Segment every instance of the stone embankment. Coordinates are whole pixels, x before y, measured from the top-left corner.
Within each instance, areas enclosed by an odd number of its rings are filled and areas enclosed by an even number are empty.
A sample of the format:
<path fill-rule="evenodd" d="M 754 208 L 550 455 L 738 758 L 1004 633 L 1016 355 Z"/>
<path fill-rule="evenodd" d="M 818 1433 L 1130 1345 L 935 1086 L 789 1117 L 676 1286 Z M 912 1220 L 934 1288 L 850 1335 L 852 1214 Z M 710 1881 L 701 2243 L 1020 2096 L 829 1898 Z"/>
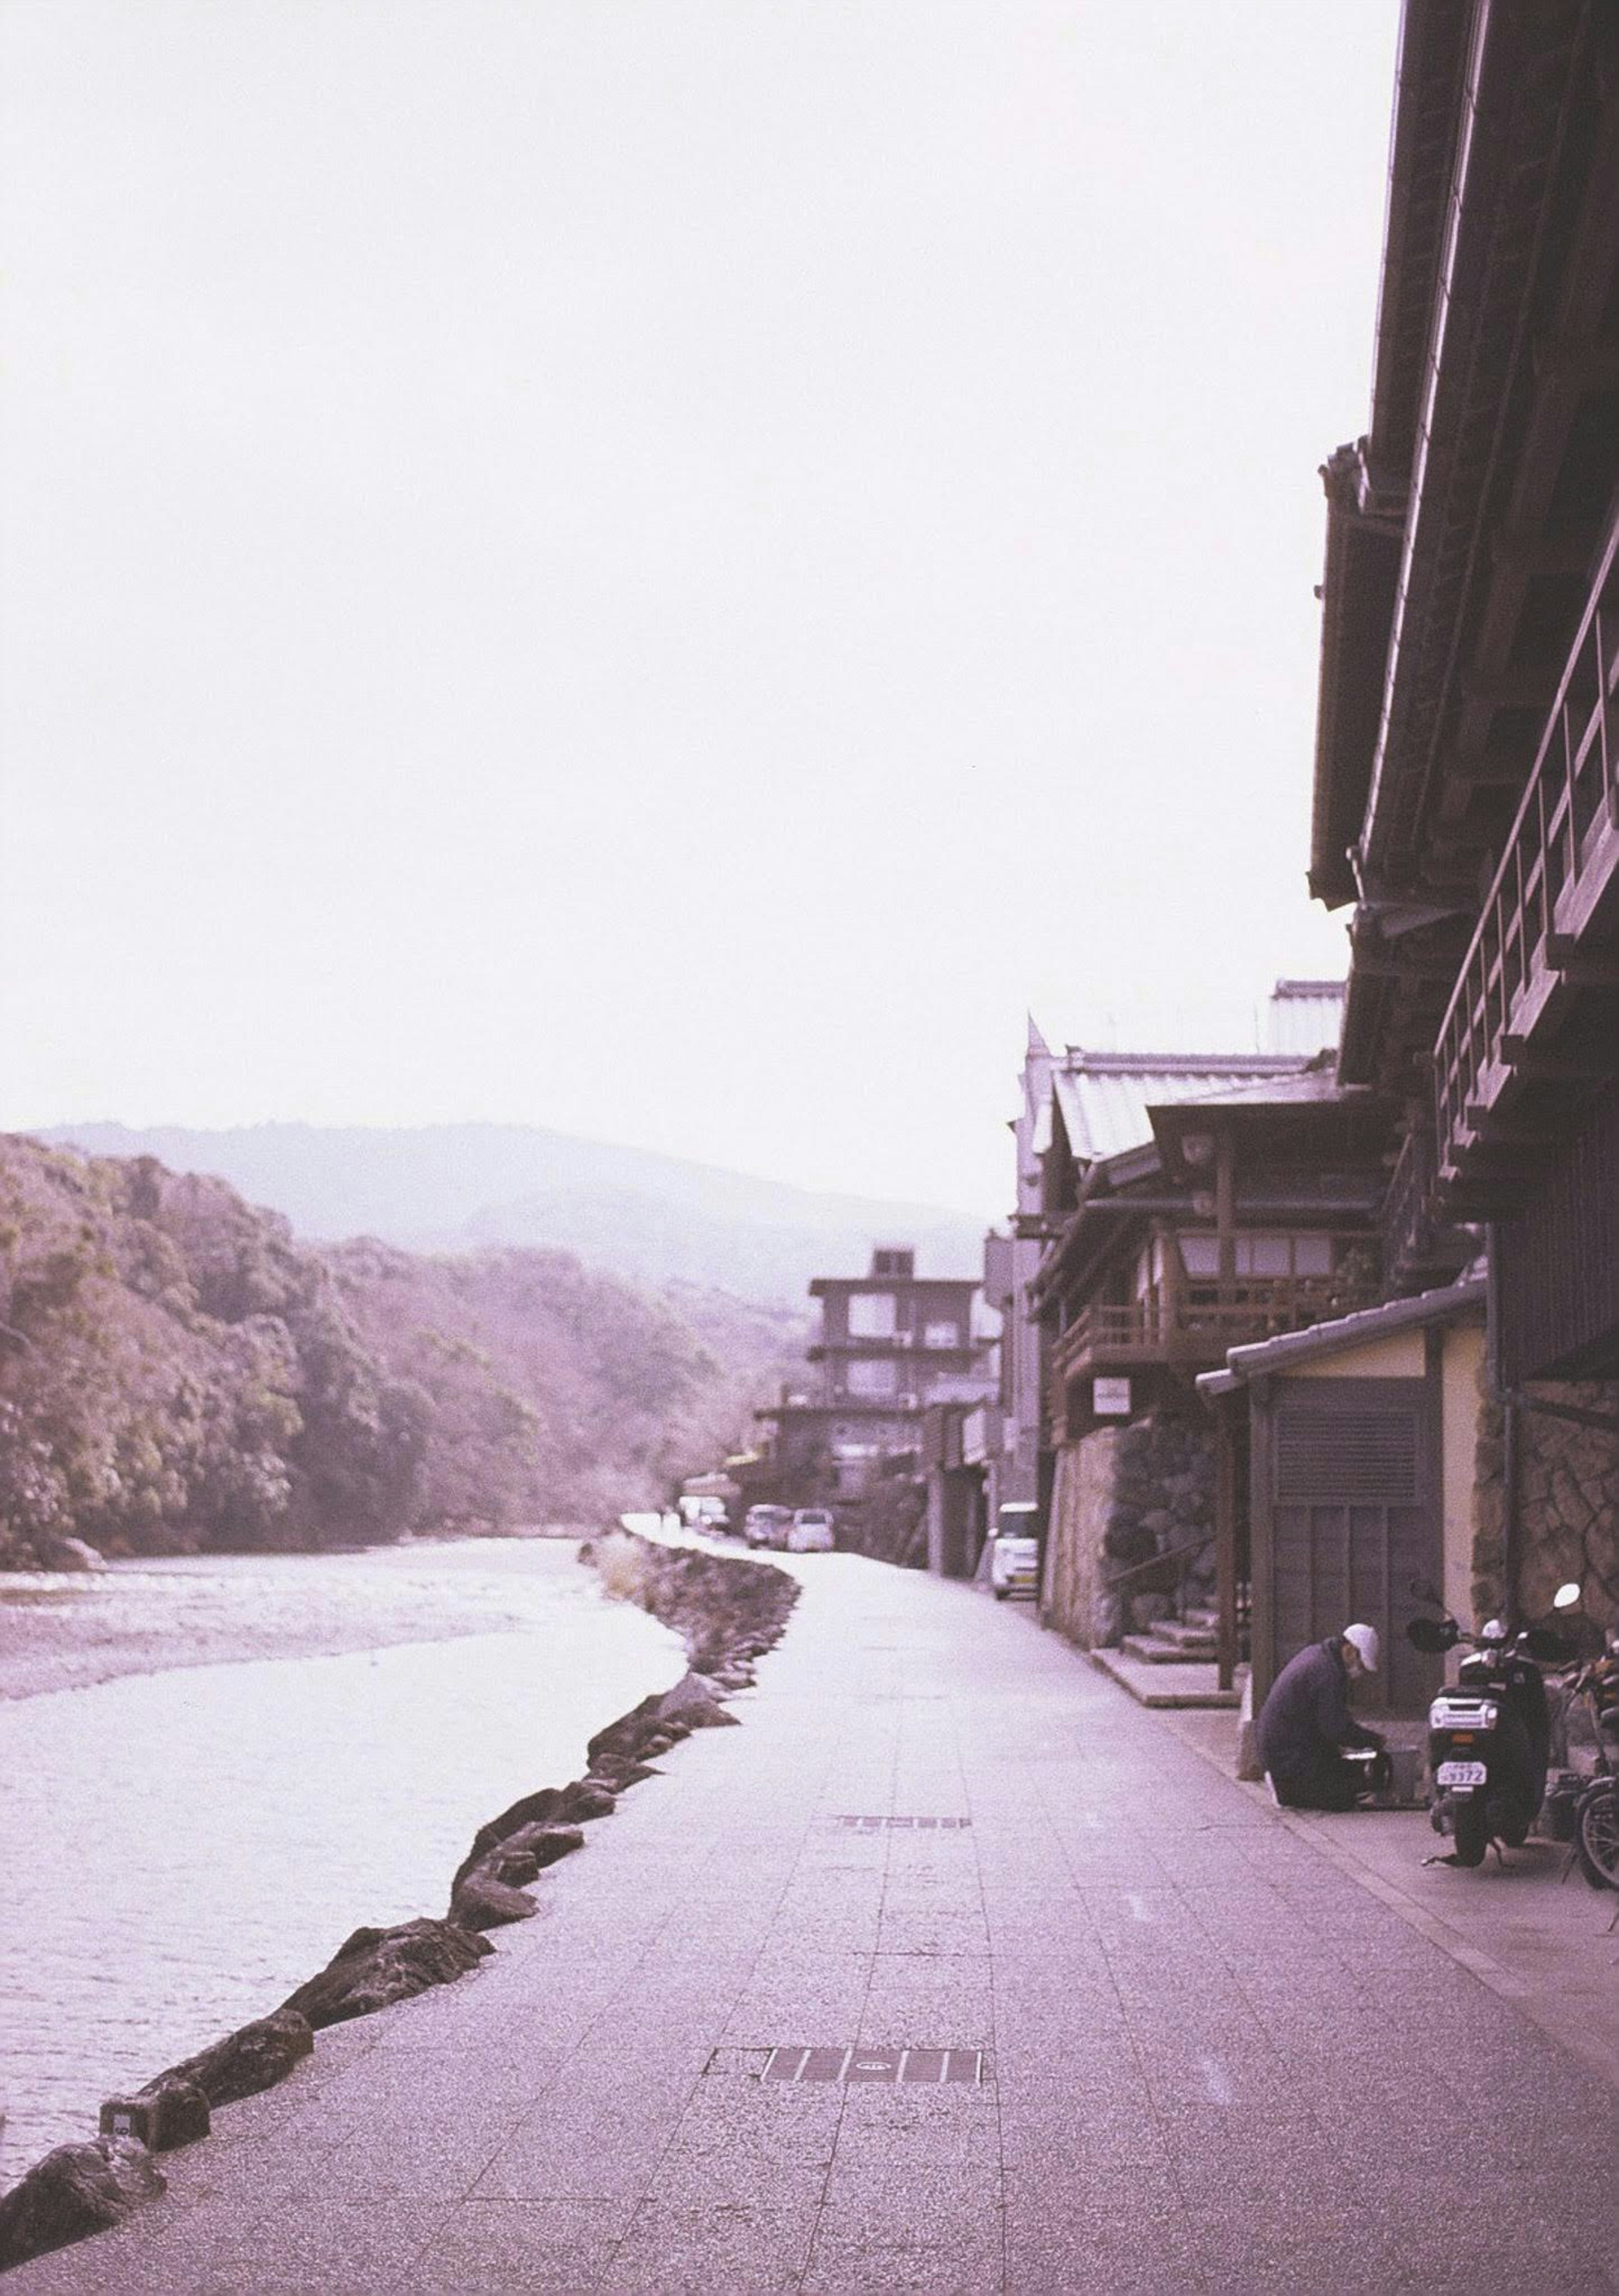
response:
<path fill-rule="evenodd" d="M 213 2110 L 274 2086 L 315 2049 L 317 2032 L 458 1979 L 494 1949 L 484 1932 L 537 1913 L 529 1888 L 546 1867 L 584 1845 L 584 1825 L 610 1815 L 627 1788 L 657 1774 L 650 1764 L 698 1728 L 736 1724 L 722 1700 L 752 1682 L 754 1661 L 779 1640 L 799 1589 L 785 1572 L 760 1562 L 667 1546 L 615 1529 L 580 1550 L 612 1594 L 637 1603 L 686 1641 L 691 1669 L 671 1691 L 650 1696 L 589 1741 L 585 1776 L 526 1795 L 480 1828 L 452 1881 L 447 1915 L 354 1931 L 328 1964 L 275 2011 L 158 2076 L 135 2095 L 106 2100 L 97 2136 L 48 2152 L 0 2202 L 0 2271 L 115 2225 L 166 2187 L 154 2155 L 207 2136 Z"/>

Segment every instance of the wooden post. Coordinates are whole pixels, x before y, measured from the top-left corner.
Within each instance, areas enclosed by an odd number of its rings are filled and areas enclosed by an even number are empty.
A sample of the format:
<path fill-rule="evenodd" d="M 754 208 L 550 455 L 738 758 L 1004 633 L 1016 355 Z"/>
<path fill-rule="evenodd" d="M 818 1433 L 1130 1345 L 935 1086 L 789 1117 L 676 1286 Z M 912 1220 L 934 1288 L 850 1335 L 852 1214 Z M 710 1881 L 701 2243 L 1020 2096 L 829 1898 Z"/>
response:
<path fill-rule="evenodd" d="M 1252 1659 L 1254 1708 L 1256 1714 L 1275 1677 L 1274 1564 L 1272 1511 L 1270 1496 L 1273 1383 L 1268 1376 L 1248 1382 L 1251 1435 L 1248 1500 L 1251 1548 L 1252 1619 Z"/>
<path fill-rule="evenodd" d="M 1165 1341 L 1171 1349 L 1181 1331 L 1184 1313 L 1183 1272 L 1178 1230 L 1173 1224 L 1166 1221 L 1160 1226 L 1163 1271 L 1162 1329 Z"/>
<path fill-rule="evenodd" d="M 1229 1300 L 1236 1279 L 1236 1248 L 1234 1145 L 1229 1126 L 1218 1126 L 1216 1138 L 1215 1204 L 1218 1237 L 1220 1288 L 1222 1300 Z"/>
<path fill-rule="evenodd" d="M 1246 1408 L 1246 1390 L 1239 1389 L 1235 1397 L 1220 1397 L 1217 1407 L 1216 1531 L 1219 1688 L 1229 1691 L 1233 1687 L 1237 1651 L 1237 1460 L 1232 1414 L 1237 1408 Z"/>

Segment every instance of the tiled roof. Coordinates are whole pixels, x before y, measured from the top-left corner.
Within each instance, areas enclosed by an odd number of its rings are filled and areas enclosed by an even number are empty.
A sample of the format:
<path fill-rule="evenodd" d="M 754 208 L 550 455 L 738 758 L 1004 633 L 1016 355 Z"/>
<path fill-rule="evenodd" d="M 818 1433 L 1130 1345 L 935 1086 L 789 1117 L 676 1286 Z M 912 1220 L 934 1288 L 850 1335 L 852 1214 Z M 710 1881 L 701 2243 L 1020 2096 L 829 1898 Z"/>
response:
<path fill-rule="evenodd" d="M 1110 1157 L 1152 1141 L 1148 1108 L 1179 1102 L 1197 1101 L 1297 1076 L 1302 1063 L 1296 1056 L 1250 1054 L 1229 1055 L 1091 1053 L 1072 1047 L 1052 1078 L 1053 1091 L 1074 1157 L 1082 1163 Z"/>

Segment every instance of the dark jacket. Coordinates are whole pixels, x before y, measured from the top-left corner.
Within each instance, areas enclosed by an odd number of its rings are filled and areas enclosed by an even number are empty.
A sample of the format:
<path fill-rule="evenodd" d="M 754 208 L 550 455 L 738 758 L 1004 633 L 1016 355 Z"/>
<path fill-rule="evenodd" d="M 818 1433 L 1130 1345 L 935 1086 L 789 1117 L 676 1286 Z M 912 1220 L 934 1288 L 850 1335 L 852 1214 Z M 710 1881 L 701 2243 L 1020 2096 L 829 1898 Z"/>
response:
<path fill-rule="evenodd" d="M 1348 1707 L 1348 1678 L 1341 1653 L 1341 1638 L 1334 1635 L 1299 1652 L 1281 1670 L 1265 1700 L 1256 1728 L 1261 1766 L 1274 1777 L 1298 1777 L 1309 1772 L 1330 1750 L 1379 1743 L 1375 1734 L 1353 1721 Z"/>

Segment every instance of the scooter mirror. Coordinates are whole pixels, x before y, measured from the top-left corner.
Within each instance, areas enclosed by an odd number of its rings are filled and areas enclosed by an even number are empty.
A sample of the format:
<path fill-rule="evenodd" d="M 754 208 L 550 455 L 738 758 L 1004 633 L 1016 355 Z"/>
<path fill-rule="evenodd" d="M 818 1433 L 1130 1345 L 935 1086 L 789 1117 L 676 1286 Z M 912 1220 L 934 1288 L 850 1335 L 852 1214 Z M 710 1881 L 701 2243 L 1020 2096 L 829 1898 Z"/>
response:
<path fill-rule="evenodd" d="M 1459 1639 L 1459 1629 L 1456 1621 L 1451 1619 L 1439 1620 L 1420 1617 L 1409 1620 L 1406 1630 L 1408 1639 L 1414 1648 L 1426 1654 L 1437 1655 L 1449 1651 Z"/>
<path fill-rule="evenodd" d="M 1563 1611 L 1577 1606 L 1582 1598 L 1582 1587 L 1579 1581 L 1569 1581 L 1559 1586 L 1553 1596 L 1552 1606 L 1555 1610 Z"/>

